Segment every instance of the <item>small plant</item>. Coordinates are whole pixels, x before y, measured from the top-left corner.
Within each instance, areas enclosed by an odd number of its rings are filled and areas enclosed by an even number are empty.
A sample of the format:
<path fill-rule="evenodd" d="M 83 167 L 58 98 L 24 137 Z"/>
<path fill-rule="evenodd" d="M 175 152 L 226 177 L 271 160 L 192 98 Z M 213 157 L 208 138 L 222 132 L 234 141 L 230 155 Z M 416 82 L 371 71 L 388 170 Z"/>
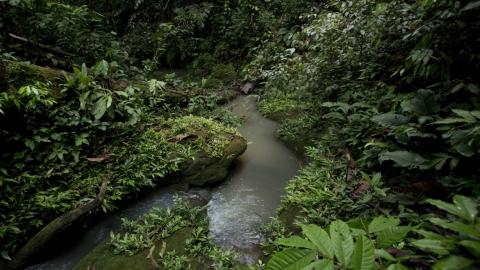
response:
<path fill-rule="evenodd" d="M 447 218 L 433 217 L 427 219 L 432 226 L 430 230 L 416 230 L 423 238 L 412 242 L 413 245 L 428 252 L 435 254 L 435 262 L 431 269 L 440 269 L 444 270 L 455 269 L 475 269 L 480 267 L 480 220 L 478 217 L 478 203 L 472 199 L 462 196 L 457 195 L 453 197 L 453 204 L 438 200 L 427 200 L 428 203 L 435 206 L 448 213 Z"/>
<path fill-rule="evenodd" d="M 165 238 L 182 228 L 192 225 L 198 221 L 201 211 L 201 207 L 193 207 L 185 200 L 178 197 L 174 200 L 174 205 L 170 208 L 162 209 L 154 208 L 149 212 L 137 220 L 122 219 L 122 233 L 115 233 L 111 232 L 109 243 L 112 247 L 115 254 L 125 254 L 131 256 L 149 247 L 153 246 L 156 240 Z"/>
<path fill-rule="evenodd" d="M 183 255 L 178 255 L 175 251 L 171 251 L 162 254 L 161 252 L 159 255 L 159 261 L 164 268 L 164 269 L 173 270 L 186 270 L 191 269 L 191 265 L 190 264 L 187 256 Z"/>
<path fill-rule="evenodd" d="M 393 217 L 385 217 L 381 216 L 375 218 L 368 225 L 364 225 L 361 221 L 357 224 L 348 224 L 340 220 L 333 221 L 326 230 L 316 225 L 302 225 L 301 227 L 306 239 L 298 236 L 294 236 L 287 238 L 281 238 L 276 241 L 277 245 L 288 247 L 288 248 L 273 255 L 273 256 L 267 264 L 267 270 L 300 269 L 334 269 L 337 267 L 343 269 L 348 269 L 363 270 L 379 268 L 374 260 L 384 258 L 388 258 L 385 266 L 391 267 L 391 269 L 402 269 L 401 258 L 394 258 L 384 249 L 396 245 L 401 246 L 401 243 L 412 228 L 408 226 L 399 226 L 400 220 Z"/>

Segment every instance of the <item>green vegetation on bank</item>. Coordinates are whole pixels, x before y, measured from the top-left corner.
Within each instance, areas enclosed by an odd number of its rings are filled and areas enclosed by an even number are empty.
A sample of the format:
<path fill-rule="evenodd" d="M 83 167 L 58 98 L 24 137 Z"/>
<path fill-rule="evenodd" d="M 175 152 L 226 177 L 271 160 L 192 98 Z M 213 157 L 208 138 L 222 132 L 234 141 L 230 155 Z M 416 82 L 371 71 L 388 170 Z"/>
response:
<path fill-rule="evenodd" d="M 288 185 L 277 218 L 265 226 L 267 240 L 263 244 L 266 266 L 259 262 L 257 268 L 280 269 L 476 269 L 480 267 L 480 230 L 478 218 L 480 135 L 480 85 L 479 2 L 446 0 L 338 1 L 281 0 L 169 1 L 0 0 L 0 253 L 4 262 L 14 259 L 16 252 L 52 219 L 92 200 L 105 178 L 110 181 L 101 205 L 105 211 L 111 211 L 119 201 L 132 197 L 144 188 L 166 183 L 170 175 L 193 179 L 202 171 L 208 179 L 220 178 L 226 174 L 229 162 L 244 149 L 245 141 L 233 130 L 241 123 L 231 113 L 217 106 L 233 97 L 232 91 L 243 80 L 256 83 L 260 96 L 259 109 L 265 115 L 279 122 L 278 137 L 305 157 L 307 163 Z M 113 235 L 115 250 L 141 254 L 143 263 L 152 243 L 157 244 L 155 254 L 163 249 L 157 240 L 170 236 L 186 245 L 173 249 L 168 246 L 162 256 L 165 269 L 184 269 L 196 255 L 214 260 L 209 242 L 204 221 L 186 217 L 197 211 L 155 210 L 144 217 L 146 224 L 126 220 L 124 231 Z M 171 224 L 152 235 L 148 223 L 161 224 L 168 218 Z M 181 227 L 187 233 L 183 236 L 172 233 Z M 191 242 L 199 241 L 199 247 L 191 248 Z M 111 251 L 109 245 L 97 248 Z M 186 235 L 199 234 L 191 240 Z M 176 75 L 169 71 L 181 69 Z"/>
<path fill-rule="evenodd" d="M 474 269 L 478 267 L 479 226 L 476 222 L 479 171 L 477 166 L 480 150 L 478 143 L 479 117 L 478 88 L 478 44 L 475 33 L 479 29 L 477 2 L 463 3 L 452 1 L 344 1 L 331 3 L 328 8 L 312 13 L 300 30 L 288 36 L 286 42 L 266 45 L 246 70 L 265 81 L 260 109 L 265 115 L 281 121 L 278 137 L 292 145 L 311 145 L 303 152 L 311 160 L 287 186 L 279 217 L 287 227 L 293 224 L 316 224 L 300 226 L 308 240 L 294 236 L 287 240 L 277 239 L 288 232 L 279 225 L 269 227 L 272 236 L 264 245 L 269 254 L 278 249 L 266 269 L 304 268 L 313 269 Z M 447 212 L 438 212 L 424 202 L 430 197 L 443 199 L 429 202 Z M 470 197 L 454 197 L 454 204 L 447 204 L 453 195 L 460 193 Z M 374 229 L 380 222 L 383 229 Z M 348 226 L 338 220 L 348 221 Z"/>

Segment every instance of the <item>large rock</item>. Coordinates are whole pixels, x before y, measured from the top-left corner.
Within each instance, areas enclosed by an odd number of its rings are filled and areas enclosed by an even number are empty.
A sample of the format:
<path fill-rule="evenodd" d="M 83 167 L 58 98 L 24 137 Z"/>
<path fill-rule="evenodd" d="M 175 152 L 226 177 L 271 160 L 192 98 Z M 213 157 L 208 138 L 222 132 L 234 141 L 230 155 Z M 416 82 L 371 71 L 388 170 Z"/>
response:
<path fill-rule="evenodd" d="M 245 139 L 241 137 L 232 135 L 232 139 L 229 144 L 225 147 L 223 157 L 210 157 L 206 154 L 202 152 L 197 153 L 196 157 L 192 160 L 190 160 L 183 165 L 181 176 L 183 182 L 193 186 L 204 186 L 210 184 L 216 183 L 225 179 L 228 175 L 230 166 L 234 160 L 242 154 L 247 149 L 247 143 Z"/>

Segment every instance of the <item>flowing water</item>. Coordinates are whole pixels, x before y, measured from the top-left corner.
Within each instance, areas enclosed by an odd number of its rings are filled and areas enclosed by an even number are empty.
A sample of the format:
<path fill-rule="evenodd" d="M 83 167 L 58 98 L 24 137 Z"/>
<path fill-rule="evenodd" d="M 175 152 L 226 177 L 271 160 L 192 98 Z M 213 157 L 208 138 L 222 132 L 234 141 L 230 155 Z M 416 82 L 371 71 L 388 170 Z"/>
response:
<path fill-rule="evenodd" d="M 275 214 L 275 210 L 279 205 L 287 181 L 295 175 L 298 169 L 299 162 L 291 151 L 275 138 L 275 132 L 277 128 L 276 123 L 262 116 L 257 110 L 255 96 L 241 96 L 228 105 L 233 112 L 244 120 L 244 124 L 239 131 L 247 139 L 249 144 L 246 151 L 239 159 L 226 182 L 214 190 L 208 209 L 208 214 L 210 221 L 210 233 L 215 243 L 223 247 L 235 250 L 242 254 L 240 260 L 245 263 L 253 263 L 258 259 L 259 253 L 257 246 L 263 238 L 259 231 L 259 226 Z"/>
<path fill-rule="evenodd" d="M 143 197 L 138 201 L 132 204 L 120 211 L 102 218 L 98 222 L 79 232 L 74 235 L 69 235 L 63 243 L 59 243 L 60 247 L 54 251 L 55 256 L 40 264 L 29 267 L 28 270 L 69 270 L 84 256 L 88 254 L 95 246 L 99 244 L 107 238 L 112 230 L 119 229 L 121 222 L 121 218 L 136 218 L 147 212 L 153 207 L 167 207 L 172 204 L 175 192 L 172 188 L 167 188 L 149 194 Z"/>
<path fill-rule="evenodd" d="M 226 106 L 245 121 L 240 131 L 247 139 L 249 144 L 245 153 L 239 158 L 226 181 L 217 187 L 212 189 L 212 197 L 208 205 L 208 215 L 210 222 L 210 234 L 215 243 L 227 249 L 235 250 L 241 254 L 239 260 L 245 263 L 254 263 L 260 254 L 257 246 L 262 241 L 262 236 L 259 230 L 260 225 L 274 215 L 287 181 L 295 175 L 298 169 L 299 162 L 293 154 L 280 142 L 275 138 L 276 123 L 263 117 L 257 110 L 255 96 L 240 96 Z M 67 270 L 71 268 L 84 256 L 96 246 L 107 238 L 111 230 L 118 228 L 122 217 L 134 218 L 143 214 L 153 207 L 166 207 L 171 204 L 175 193 L 173 189 L 169 188 L 157 191 L 143 197 L 123 210 L 103 218 L 93 225 L 77 233 L 61 246 L 54 257 L 43 263 L 27 268 L 33 270 Z"/>

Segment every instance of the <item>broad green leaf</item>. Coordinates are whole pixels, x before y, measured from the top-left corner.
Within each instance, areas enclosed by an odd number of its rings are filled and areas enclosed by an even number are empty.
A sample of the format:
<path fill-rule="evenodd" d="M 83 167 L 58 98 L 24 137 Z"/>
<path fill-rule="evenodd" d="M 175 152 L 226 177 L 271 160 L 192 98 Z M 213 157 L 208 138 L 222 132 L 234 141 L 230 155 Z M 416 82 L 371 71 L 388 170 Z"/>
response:
<path fill-rule="evenodd" d="M 295 270 L 302 269 L 308 266 L 314 259 L 317 253 L 314 251 L 299 249 L 287 249 L 280 252 L 274 254 L 267 264 L 266 270 Z"/>
<path fill-rule="evenodd" d="M 458 270 L 463 269 L 469 266 L 473 263 L 473 261 L 466 258 L 460 256 L 456 256 L 452 255 L 438 261 L 433 265 L 432 269 L 435 270 Z"/>
<path fill-rule="evenodd" d="M 404 151 L 398 151 L 390 152 L 386 151 L 388 152 L 382 152 L 380 155 L 379 160 L 382 162 L 387 160 L 391 160 L 402 167 L 418 167 L 426 162 L 426 160 L 420 155 L 412 152 Z"/>
<path fill-rule="evenodd" d="M 375 250 L 372 241 L 365 236 L 361 236 L 356 241 L 354 254 L 353 261 L 353 268 L 356 270 L 369 270 L 374 268 L 375 264 L 375 255 L 374 257 Z"/>
<path fill-rule="evenodd" d="M 464 240 L 462 241 L 460 241 L 459 244 L 467 248 L 472 254 L 478 258 L 480 257 L 480 241 Z"/>
<path fill-rule="evenodd" d="M 453 246 L 447 246 L 447 243 L 443 241 L 437 240 L 424 239 L 420 239 L 420 240 L 413 241 L 412 244 L 418 247 L 427 251 L 435 253 L 441 255 L 446 255 L 450 254 L 450 250 L 453 249 Z"/>
<path fill-rule="evenodd" d="M 413 98 L 409 101 L 405 102 L 402 106 L 405 111 L 413 112 L 419 115 L 430 115 L 436 113 L 441 109 L 440 105 L 437 101 L 436 95 L 434 91 L 427 89 L 420 89 Z"/>
<path fill-rule="evenodd" d="M 452 113 L 453 112 L 457 115 L 463 118 L 466 122 L 471 123 L 475 123 L 476 121 L 475 117 L 468 111 L 464 110 L 456 109 L 452 109 Z"/>
<path fill-rule="evenodd" d="M 454 205 L 440 200 L 435 200 L 431 199 L 427 200 L 427 202 L 451 214 L 469 221 L 473 222 L 478 214 L 477 205 L 474 201 L 466 197 L 457 195 L 453 197 Z"/>
<path fill-rule="evenodd" d="M 98 62 L 97 62 L 93 68 L 92 68 L 95 75 L 95 76 L 99 76 L 99 75 L 103 76 L 107 76 L 108 74 L 109 69 L 109 65 L 107 61 L 103 60 L 102 60 Z"/>
<path fill-rule="evenodd" d="M 462 217 L 472 222 L 474 222 L 476 217 L 477 217 L 478 211 L 478 205 L 472 200 L 470 198 L 458 195 L 453 196 L 453 201 L 456 207 L 460 209 L 462 214 Z"/>
<path fill-rule="evenodd" d="M 386 229 L 390 227 L 395 227 L 399 225 L 401 221 L 397 218 L 380 216 L 373 219 L 368 226 L 368 231 L 369 233 L 373 233 L 381 231 Z"/>
<path fill-rule="evenodd" d="M 432 240 L 436 240 L 447 241 L 448 239 L 444 236 L 430 231 L 422 230 L 416 230 L 415 232 L 421 235 L 425 238 L 431 239 Z"/>
<path fill-rule="evenodd" d="M 389 253 L 383 249 L 376 249 L 375 252 L 375 256 L 379 258 L 382 258 L 388 261 L 395 261 L 395 258 Z"/>
<path fill-rule="evenodd" d="M 478 8 L 480 7 L 480 1 L 472 1 L 470 2 L 464 6 L 464 7 L 460 10 L 465 11 Z"/>
<path fill-rule="evenodd" d="M 412 227 L 406 226 L 397 226 L 395 227 L 390 227 L 386 229 L 376 233 L 377 237 L 376 238 L 378 247 L 383 248 L 389 247 L 396 243 L 397 243 L 404 239 L 408 233 L 408 232 L 412 230 Z"/>
<path fill-rule="evenodd" d="M 439 120 L 432 123 L 433 124 L 442 125 L 446 125 L 460 123 L 464 123 L 466 122 L 465 119 L 461 118 L 444 118 L 446 119 Z"/>
<path fill-rule="evenodd" d="M 316 225 L 303 225 L 302 228 L 303 232 L 311 242 L 315 244 L 315 245 L 318 249 L 324 256 L 329 258 L 333 258 L 334 254 L 334 249 L 333 244 L 328 234 L 325 230 L 320 227 Z"/>
<path fill-rule="evenodd" d="M 311 242 L 305 239 L 298 236 L 291 236 L 293 237 L 285 238 L 281 238 L 275 241 L 276 244 L 284 246 L 300 248 L 305 248 L 315 250 L 317 247 Z"/>
<path fill-rule="evenodd" d="M 87 100 L 90 94 L 90 91 L 89 91 L 82 93 L 79 98 L 80 103 L 80 107 L 83 111 L 85 109 Z"/>
<path fill-rule="evenodd" d="M 402 125 L 408 123 L 408 117 L 407 117 L 403 115 L 390 113 L 385 113 L 387 114 L 383 114 L 372 116 L 371 120 L 385 127 L 389 127 Z"/>
<path fill-rule="evenodd" d="M 479 232 L 477 226 L 473 225 L 470 225 L 455 221 L 450 222 L 444 219 L 436 218 L 430 218 L 429 221 L 434 224 L 443 228 L 451 230 L 459 233 L 468 234 L 473 237 L 480 238 L 480 230 Z"/>
<path fill-rule="evenodd" d="M 92 113 L 97 120 L 101 118 L 105 113 L 107 109 L 107 104 L 104 98 L 99 98 L 94 104 L 93 106 Z"/>
<path fill-rule="evenodd" d="M 321 259 L 310 264 L 310 265 L 303 269 L 301 270 L 334 270 L 334 264 L 332 260 L 328 259 Z"/>
<path fill-rule="evenodd" d="M 81 77 L 85 78 L 88 77 L 88 69 L 85 63 L 83 63 L 81 67 Z"/>
<path fill-rule="evenodd" d="M 353 238 L 350 232 L 350 229 L 346 223 L 342 221 L 338 220 L 330 223 L 330 237 L 333 243 L 335 256 L 340 263 L 344 266 L 349 266 L 352 258 L 354 247 Z"/>
<path fill-rule="evenodd" d="M 387 269 L 388 270 L 407 270 L 409 269 L 400 263 L 396 263 L 396 264 L 389 265 Z"/>

